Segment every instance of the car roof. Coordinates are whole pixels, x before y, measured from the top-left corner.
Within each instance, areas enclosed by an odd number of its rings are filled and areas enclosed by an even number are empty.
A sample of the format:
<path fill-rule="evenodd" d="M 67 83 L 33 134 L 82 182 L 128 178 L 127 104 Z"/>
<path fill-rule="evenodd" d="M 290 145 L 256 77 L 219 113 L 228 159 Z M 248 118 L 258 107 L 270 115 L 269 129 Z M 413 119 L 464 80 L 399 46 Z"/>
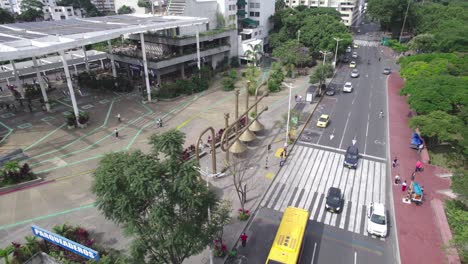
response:
<path fill-rule="evenodd" d="M 355 64 L 357 62 L 354 61 L 352 61 L 350 62 Z"/>
<path fill-rule="evenodd" d="M 353 153 L 358 154 L 359 152 L 357 147 L 353 145 L 351 147 L 350 145 L 347 149 L 347 153 Z"/>
<path fill-rule="evenodd" d="M 322 114 L 321 114 L 320 118 L 328 118 L 329 116 L 330 115 Z"/>
<path fill-rule="evenodd" d="M 345 85 L 351 85 L 351 82 L 346 82 Z"/>
<path fill-rule="evenodd" d="M 330 187 L 328 191 L 329 195 L 330 194 L 340 195 L 341 193 L 341 189 L 340 189 L 336 187 Z"/>
<path fill-rule="evenodd" d="M 356 68 L 351 71 L 356 72 L 359 70 Z"/>
<path fill-rule="evenodd" d="M 381 215 L 385 215 L 385 208 L 384 204 L 380 203 L 373 203 L 373 212 L 376 214 Z"/>

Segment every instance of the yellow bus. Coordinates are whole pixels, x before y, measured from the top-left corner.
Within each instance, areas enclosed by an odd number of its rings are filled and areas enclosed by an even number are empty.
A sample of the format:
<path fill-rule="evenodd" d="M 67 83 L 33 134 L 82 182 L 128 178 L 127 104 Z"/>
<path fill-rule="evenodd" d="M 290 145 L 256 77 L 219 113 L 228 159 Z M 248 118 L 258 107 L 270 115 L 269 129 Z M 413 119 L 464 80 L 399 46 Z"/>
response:
<path fill-rule="evenodd" d="M 308 211 L 300 208 L 288 207 L 285 211 L 267 259 L 265 264 L 297 264 L 299 261 L 302 249 L 303 239 L 306 231 L 309 215 Z"/>

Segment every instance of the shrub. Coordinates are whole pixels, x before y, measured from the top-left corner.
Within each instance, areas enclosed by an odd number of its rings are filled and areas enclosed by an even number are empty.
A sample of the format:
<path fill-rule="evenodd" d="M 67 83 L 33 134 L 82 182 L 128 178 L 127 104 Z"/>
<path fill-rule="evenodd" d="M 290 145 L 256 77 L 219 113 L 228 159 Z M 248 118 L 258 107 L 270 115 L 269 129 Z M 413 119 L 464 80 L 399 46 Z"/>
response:
<path fill-rule="evenodd" d="M 232 70 L 223 78 L 222 83 L 224 92 L 225 91 L 231 91 L 235 89 L 235 84 L 237 80 L 237 72 L 236 70 Z"/>
<path fill-rule="evenodd" d="M 19 164 L 17 161 L 9 161 L 4 164 L 2 168 L 0 180 L 0 186 L 2 186 L 21 183 L 35 179 L 37 177 L 32 172 L 28 164 L 26 163 L 21 166 Z"/>
<path fill-rule="evenodd" d="M 238 68 L 240 66 L 239 62 L 239 58 L 236 56 L 235 56 L 231 58 L 230 65 L 233 68 Z"/>
<path fill-rule="evenodd" d="M 271 79 L 268 80 L 268 84 L 267 86 L 269 91 L 272 92 L 279 92 L 281 89 L 281 85 L 277 80 L 269 78 Z"/>

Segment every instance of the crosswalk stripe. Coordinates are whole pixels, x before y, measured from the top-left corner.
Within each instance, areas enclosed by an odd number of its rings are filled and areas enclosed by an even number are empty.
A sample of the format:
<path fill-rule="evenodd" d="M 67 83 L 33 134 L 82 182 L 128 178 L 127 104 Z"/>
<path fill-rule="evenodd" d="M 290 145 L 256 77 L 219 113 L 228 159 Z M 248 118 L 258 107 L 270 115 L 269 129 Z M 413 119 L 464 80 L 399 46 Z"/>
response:
<path fill-rule="evenodd" d="M 294 168 L 291 174 L 289 178 L 293 178 L 295 177 L 290 177 L 293 175 L 299 175 L 299 181 L 295 181 L 290 184 L 290 188 L 295 188 L 299 182 L 304 176 L 304 174 L 300 172 L 302 168 L 306 162 L 303 161 L 307 161 L 308 154 L 310 154 L 311 150 L 312 149 L 303 148 L 299 151 L 301 151 L 301 156 L 300 154 L 299 159 L 295 161 L 291 160 L 291 162 L 294 162 Z M 288 188 L 281 196 L 280 201 L 274 209 L 282 212 L 286 209 L 287 204 L 291 198 L 292 192 Z"/>
<path fill-rule="evenodd" d="M 318 151 L 316 150 L 318 149 L 312 149 L 312 152 L 310 158 L 307 159 L 306 166 L 304 167 L 304 171 L 302 172 L 304 176 L 301 180 L 299 184 L 299 188 L 304 188 L 308 193 L 309 189 L 307 189 L 306 184 L 312 177 L 309 177 L 309 173 L 311 168 L 314 163 L 314 160 Z M 300 195 L 300 191 L 299 194 L 295 195 L 294 199 L 293 200 L 292 205 L 296 205 L 298 201 Z M 302 199 L 300 200 L 305 200 L 303 199 Z"/>
<path fill-rule="evenodd" d="M 293 152 L 291 152 L 287 162 L 276 177 L 264 198 L 261 202 L 261 206 L 267 207 L 282 212 L 289 206 L 294 206 L 308 210 L 312 220 L 352 232 L 367 235 L 367 206 L 372 202 L 385 202 L 386 163 L 374 160 L 360 159 L 357 169 L 343 168 L 344 155 L 340 152 L 326 150 L 318 148 L 312 148 L 305 146 L 297 145 Z M 329 213 L 325 210 L 326 196 L 328 190 L 331 186 L 340 188 L 344 195 L 344 203 L 340 214 Z"/>

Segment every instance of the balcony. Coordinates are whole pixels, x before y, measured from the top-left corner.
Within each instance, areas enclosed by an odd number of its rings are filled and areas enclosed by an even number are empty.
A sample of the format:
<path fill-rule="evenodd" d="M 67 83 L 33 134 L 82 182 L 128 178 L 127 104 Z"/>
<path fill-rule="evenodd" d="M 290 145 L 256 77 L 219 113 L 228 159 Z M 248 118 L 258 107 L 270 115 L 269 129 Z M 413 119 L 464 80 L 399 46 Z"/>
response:
<path fill-rule="evenodd" d="M 163 35 L 159 33 L 146 33 L 145 36 L 145 41 L 148 42 L 163 44 L 175 46 L 184 46 L 196 43 L 196 37 L 192 35 L 193 36 L 169 36 Z M 233 28 L 226 28 L 222 29 L 216 29 L 208 31 L 202 32 L 200 34 L 200 42 L 208 41 L 212 41 L 218 39 L 229 37 L 233 37 L 234 40 L 238 32 Z M 131 39 L 139 41 L 140 39 L 139 35 L 130 35 L 129 39 Z"/>

